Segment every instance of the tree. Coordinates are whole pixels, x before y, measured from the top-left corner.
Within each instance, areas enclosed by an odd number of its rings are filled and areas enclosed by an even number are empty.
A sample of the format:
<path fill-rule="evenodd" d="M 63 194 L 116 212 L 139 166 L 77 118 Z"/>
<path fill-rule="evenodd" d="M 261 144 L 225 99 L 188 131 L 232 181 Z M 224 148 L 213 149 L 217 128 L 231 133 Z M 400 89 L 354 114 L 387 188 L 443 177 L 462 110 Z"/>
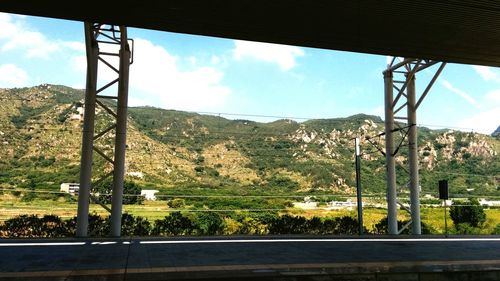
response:
<path fill-rule="evenodd" d="M 144 218 L 139 216 L 135 217 L 125 212 L 122 216 L 121 232 L 123 236 L 148 236 L 151 231 L 151 225 L 148 220 Z"/>
<path fill-rule="evenodd" d="M 463 202 L 454 202 L 450 208 L 450 215 L 455 225 L 466 223 L 473 227 L 480 227 L 486 220 L 486 215 L 483 208 L 480 204 L 478 200 L 471 197 L 468 201 L 469 205 L 463 205 Z"/>
<path fill-rule="evenodd" d="M 124 189 L 123 204 L 143 204 L 144 198 L 141 194 L 141 187 L 135 183 L 130 181 L 124 181 Z M 112 184 L 113 186 L 112 178 L 108 178 L 95 187 L 94 192 L 99 192 L 99 199 L 102 203 L 106 204 L 110 204 L 111 202 Z"/>
<path fill-rule="evenodd" d="M 170 215 L 161 220 L 156 220 L 152 233 L 154 235 L 163 235 L 161 236 L 168 235 L 166 236 L 175 235 L 189 235 L 193 232 L 194 226 L 192 221 L 188 217 L 184 216 L 179 212 L 172 212 Z"/>
<path fill-rule="evenodd" d="M 215 212 L 208 211 L 206 212 L 202 212 L 198 214 L 196 220 L 194 224 L 198 235 L 218 235 L 223 234 L 224 226 L 224 220 L 219 214 Z"/>

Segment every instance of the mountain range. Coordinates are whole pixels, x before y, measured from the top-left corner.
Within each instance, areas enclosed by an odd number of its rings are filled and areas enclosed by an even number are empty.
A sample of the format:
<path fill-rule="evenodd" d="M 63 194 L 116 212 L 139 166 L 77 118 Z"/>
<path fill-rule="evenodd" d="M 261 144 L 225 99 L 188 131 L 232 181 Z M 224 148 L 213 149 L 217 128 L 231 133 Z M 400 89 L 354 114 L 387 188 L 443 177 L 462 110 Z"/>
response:
<path fill-rule="evenodd" d="M 239 194 L 264 193 L 281 194 L 315 192 L 350 195 L 355 193 L 354 137 L 362 137 L 361 177 L 364 193 L 383 194 L 385 189 L 385 158 L 380 152 L 384 147 L 384 123 L 379 117 L 361 114 L 343 118 L 309 120 L 301 122 L 285 119 L 264 123 L 241 119 L 233 120 L 218 116 L 162 109 L 153 107 L 130 107 L 128 114 L 128 129 L 126 159 L 126 180 L 166 193 L 182 190 L 196 194 L 199 190 Z M 23 188 L 57 190 L 62 182 L 77 182 L 79 177 L 80 148 L 83 119 L 83 91 L 59 85 L 43 85 L 26 88 L 0 89 L 0 188 Z M 422 192 L 436 194 L 438 179 L 448 179 L 451 193 L 459 195 L 500 195 L 500 140 L 497 133 L 492 136 L 446 129 L 434 130 L 418 126 L 419 161 Z M 406 185 L 408 178 L 404 168 L 408 162 L 403 130 L 397 133 L 396 143 L 402 145 L 396 160 L 400 192 L 408 192 Z M 106 155 L 112 156 L 114 131 L 110 130 L 94 143 Z M 104 130 L 114 121 L 104 108 L 98 107 L 96 116 L 96 132 Z M 98 154 L 94 153 L 95 180 L 110 171 L 111 167 Z M 114 107 L 113 102 L 105 101 L 106 106 Z"/>

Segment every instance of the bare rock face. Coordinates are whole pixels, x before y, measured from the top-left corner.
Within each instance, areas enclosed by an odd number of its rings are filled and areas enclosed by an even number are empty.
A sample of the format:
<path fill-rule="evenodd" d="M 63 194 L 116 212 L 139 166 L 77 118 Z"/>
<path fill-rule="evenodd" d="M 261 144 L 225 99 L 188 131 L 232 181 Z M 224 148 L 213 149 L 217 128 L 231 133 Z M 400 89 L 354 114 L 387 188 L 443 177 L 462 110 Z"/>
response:
<path fill-rule="evenodd" d="M 456 141 L 455 136 L 452 131 L 449 131 L 440 136 L 436 139 L 437 143 L 443 145 L 442 152 L 444 158 L 448 160 L 450 160 L 454 157 L 453 152 L 454 152 L 453 148 Z"/>
<path fill-rule="evenodd" d="M 422 167 L 426 169 L 431 170 L 436 166 L 437 162 L 437 152 L 435 148 L 429 140 L 425 144 L 421 145 L 421 147 L 419 151 L 419 157 Z"/>

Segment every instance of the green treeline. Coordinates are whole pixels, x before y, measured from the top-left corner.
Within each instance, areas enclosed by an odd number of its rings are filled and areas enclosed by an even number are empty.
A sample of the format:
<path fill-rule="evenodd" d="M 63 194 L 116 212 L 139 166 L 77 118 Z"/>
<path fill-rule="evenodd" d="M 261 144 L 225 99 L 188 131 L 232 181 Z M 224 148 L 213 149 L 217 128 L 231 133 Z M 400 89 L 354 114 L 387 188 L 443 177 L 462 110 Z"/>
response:
<path fill-rule="evenodd" d="M 230 213 L 207 211 L 205 212 L 173 212 L 163 218 L 151 222 L 145 218 L 124 213 L 122 217 L 122 236 L 177 236 L 181 235 L 192 236 L 237 235 L 281 235 L 294 234 L 317 235 L 357 235 L 359 230 L 358 220 L 350 216 L 321 218 L 317 217 L 306 218 L 302 216 L 284 215 L 273 213 Z M 23 237 L 40 238 L 74 237 L 76 232 L 76 217 L 66 220 L 54 215 L 45 215 L 41 217 L 34 215 L 19 215 L 0 224 L 0 237 L 19 238 Z M 449 233 L 458 235 L 467 234 L 479 234 L 480 228 L 486 217 L 481 206 L 473 203 L 469 206 L 453 205 L 450 211 L 454 225 L 450 228 Z M 89 237 L 105 237 L 109 235 L 110 229 L 110 219 L 92 213 L 89 217 Z M 387 234 L 387 218 L 383 218 L 374 227 L 372 231 L 364 228 L 364 234 Z M 435 229 L 426 224 L 422 224 L 422 234 L 438 234 Z M 498 224 L 491 234 L 500 234 L 500 224 Z M 398 228 L 401 229 L 409 221 L 398 221 Z M 411 234 L 411 226 L 402 232 L 402 234 Z"/>
<path fill-rule="evenodd" d="M 346 235 L 354 235 L 358 233 L 358 223 L 356 219 L 350 217 L 324 218 L 313 217 L 309 219 L 299 216 L 281 215 L 265 213 L 249 216 L 245 214 L 237 214 L 229 215 L 217 212 L 208 212 L 189 213 L 173 212 L 163 218 L 151 222 L 143 217 L 126 214 L 122 215 L 122 236 L 169 236 L 186 235 L 199 236 L 222 235 L 265 235 L 288 234 Z M 34 215 L 21 215 L 5 221 L 0 227 L 0 237 L 24 237 L 39 238 L 70 237 L 75 236 L 76 228 L 76 217 L 66 220 L 54 215 L 45 215 L 41 217 Z M 94 237 L 104 237 L 108 236 L 110 229 L 109 217 L 105 218 L 92 213 L 89 217 L 89 236 Z"/>

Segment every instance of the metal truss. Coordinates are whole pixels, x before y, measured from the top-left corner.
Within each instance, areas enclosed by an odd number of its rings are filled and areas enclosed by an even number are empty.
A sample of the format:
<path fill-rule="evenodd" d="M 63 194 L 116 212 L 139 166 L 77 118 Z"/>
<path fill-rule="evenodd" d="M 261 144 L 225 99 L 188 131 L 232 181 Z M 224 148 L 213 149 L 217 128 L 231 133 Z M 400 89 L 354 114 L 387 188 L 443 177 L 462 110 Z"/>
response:
<path fill-rule="evenodd" d="M 105 205 L 100 204 L 111 213 L 111 236 L 120 237 L 123 191 L 126 139 L 129 67 L 133 60 L 133 41 L 127 39 L 127 27 L 85 22 L 85 34 L 87 61 L 87 70 L 84 119 L 82 139 L 82 145 L 80 179 L 77 220 L 77 237 L 84 237 L 88 235 L 89 200 L 99 203 L 98 199 L 91 194 L 92 188 L 113 175 L 112 200 L 111 209 Z M 112 171 L 103 174 L 96 181 L 92 182 L 93 176 L 93 151 L 111 165 Z M 110 81 L 102 86 L 98 87 L 98 66 L 99 62 L 116 75 L 116 79 Z M 114 120 L 110 125 L 106 125 L 96 133 L 96 114 L 101 108 Z M 114 149 L 110 148 L 106 149 L 99 148 L 98 141 L 114 137 Z M 117 86 L 117 95 L 103 94 L 112 90 L 112 86 Z M 116 111 L 112 108 L 116 106 Z"/>
<path fill-rule="evenodd" d="M 399 234 L 411 225 L 413 235 L 421 235 L 419 175 L 418 166 L 417 122 L 416 113 L 418 108 L 429 92 L 431 88 L 447 63 L 442 62 L 425 89 L 417 99 L 415 83 L 415 77 L 418 72 L 440 63 L 436 61 L 420 59 L 408 58 L 400 59 L 402 58 L 393 58 L 385 71 L 383 71 L 385 87 L 385 142 L 386 146 L 385 151 L 387 174 L 388 229 L 389 234 Z M 396 171 L 395 158 L 404 142 L 407 139 L 408 147 L 408 169 L 402 168 L 409 173 L 409 179 L 408 186 L 410 190 L 410 209 L 397 201 Z M 411 214 L 411 221 L 398 230 L 397 219 L 397 214 L 398 204 Z M 400 132 L 402 136 L 398 144 L 395 146 L 395 132 Z M 405 109 L 406 107 L 406 116 L 395 116 Z M 401 120 L 406 123 L 406 127 L 394 121 Z"/>

